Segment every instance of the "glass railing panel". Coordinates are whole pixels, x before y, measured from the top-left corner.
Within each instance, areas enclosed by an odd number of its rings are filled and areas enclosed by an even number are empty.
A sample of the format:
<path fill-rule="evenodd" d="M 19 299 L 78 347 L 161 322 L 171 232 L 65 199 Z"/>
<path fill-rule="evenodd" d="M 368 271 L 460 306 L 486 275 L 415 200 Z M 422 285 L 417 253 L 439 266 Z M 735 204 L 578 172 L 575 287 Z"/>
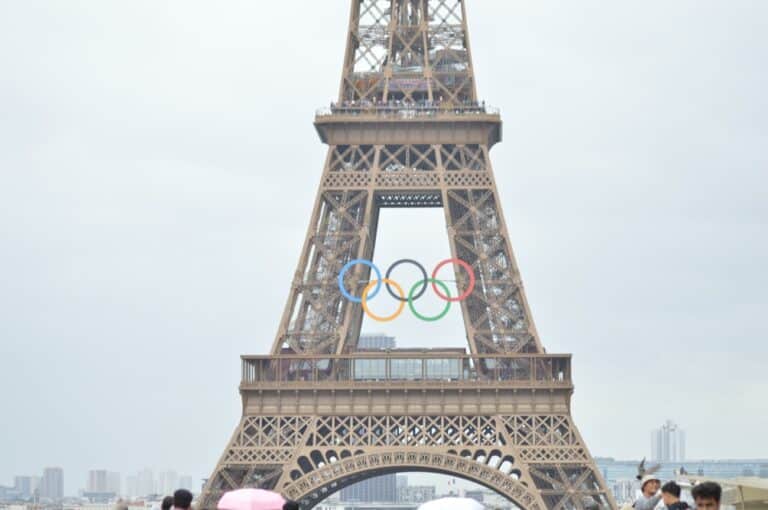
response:
<path fill-rule="evenodd" d="M 460 358 L 447 358 L 443 359 L 427 359 L 425 366 L 425 379 L 436 380 L 454 381 L 463 379 L 463 370 L 464 360 Z"/>
<path fill-rule="evenodd" d="M 337 381 L 349 381 L 353 379 L 353 368 L 354 360 L 347 358 L 342 359 L 334 359 L 335 371 L 335 376 Z"/>
<path fill-rule="evenodd" d="M 531 358 L 500 358 L 498 361 L 497 380 L 502 381 L 519 382 L 521 383 L 531 381 L 532 375 Z"/>
<path fill-rule="evenodd" d="M 315 379 L 317 382 L 334 381 L 336 376 L 335 373 L 336 361 L 329 359 L 316 359 L 315 362 L 315 371 L 316 377 Z"/>
<path fill-rule="evenodd" d="M 318 383 L 366 381 L 460 381 L 488 383 L 506 383 L 523 385 L 531 383 L 565 385 L 570 384 L 570 356 L 524 355 L 477 355 L 455 356 L 448 355 L 395 357 L 372 357 L 368 355 L 350 356 L 284 356 L 244 359 L 242 363 L 242 381 L 246 384 L 277 382 Z"/>
<path fill-rule="evenodd" d="M 387 380 L 387 359 L 370 359 L 360 358 L 353 361 L 354 380 L 358 381 L 371 380 Z"/>
<path fill-rule="evenodd" d="M 423 359 L 418 359 L 409 358 L 407 359 L 390 359 L 390 369 L 389 380 L 419 380 L 423 379 Z"/>

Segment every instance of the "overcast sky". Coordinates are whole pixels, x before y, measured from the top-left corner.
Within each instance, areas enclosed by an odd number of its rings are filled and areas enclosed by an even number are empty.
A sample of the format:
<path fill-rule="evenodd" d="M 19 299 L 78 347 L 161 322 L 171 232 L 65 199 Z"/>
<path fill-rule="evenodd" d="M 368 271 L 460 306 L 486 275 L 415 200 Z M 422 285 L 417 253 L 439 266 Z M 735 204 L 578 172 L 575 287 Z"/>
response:
<path fill-rule="evenodd" d="M 327 104 L 337 92 L 348 18 L 348 1 L 111 1 L 0 0 L 0 384 L 1 388 L 0 484 L 11 483 L 13 474 L 36 474 L 46 465 L 64 466 L 68 494 L 84 486 L 87 469 L 173 468 L 200 478 L 209 475 L 239 419 L 239 354 L 267 354 L 275 334 L 303 240 L 325 153 L 311 125 L 315 108 Z M 584 0 L 475 0 L 467 3 L 479 95 L 503 109 L 504 141 L 491 152 L 503 208 L 538 329 L 549 352 L 573 352 L 576 390 L 572 411 L 593 455 L 638 458 L 650 453 L 649 431 L 670 417 L 688 432 L 688 455 L 693 458 L 768 458 L 768 327 L 766 320 L 768 196 L 768 1 L 648 0 L 643 2 Z M 406 255 L 430 265 L 449 254 L 440 210 L 384 211 L 376 259 L 383 264 Z M 405 319 L 388 328 L 404 346 L 462 345 L 463 334 L 456 309 L 442 324 L 428 325 Z"/>

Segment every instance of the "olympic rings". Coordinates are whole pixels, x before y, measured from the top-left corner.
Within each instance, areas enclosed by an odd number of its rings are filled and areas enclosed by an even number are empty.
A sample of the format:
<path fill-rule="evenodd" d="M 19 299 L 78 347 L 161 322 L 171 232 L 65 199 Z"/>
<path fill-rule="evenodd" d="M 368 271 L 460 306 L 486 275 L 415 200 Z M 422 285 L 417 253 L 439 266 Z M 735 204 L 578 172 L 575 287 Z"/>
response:
<path fill-rule="evenodd" d="M 368 266 L 374 271 L 377 277 L 377 283 L 376 288 L 369 298 L 371 298 L 377 295 L 381 287 L 382 277 L 380 270 L 370 261 L 363 259 L 356 259 L 347 263 L 342 269 L 338 277 L 338 285 L 344 297 L 350 301 L 356 303 L 360 303 L 362 302 L 361 298 L 358 298 L 348 293 L 344 285 L 344 277 L 347 271 L 352 267 L 359 264 Z"/>
<path fill-rule="evenodd" d="M 432 274 L 432 286 L 434 291 L 440 298 L 450 302 L 457 302 L 462 301 L 470 295 L 474 289 L 476 281 L 475 273 L 467 262 L 457 258 L 447 259 L 439 263 L 434 270 Z M 437 279 L 437 274 L 442 267 L 450 263 L 454 263 L 463 267 L 469 275 L 469 283 L 467 288 L 462 294 L 455 298 L 451 298 L 440 293 L 435 282 Z"/>
<path fill-rule="evenodd" d="M 476 282 L 476 276 L 470 264 L 457 258 L 453 258 L 442 261 L 435 267 L 431 278 L 427 278 L 427 274 L 423 266 L 415 260 L 409 259 L 401 259 L 392 264 L 388 269 L 383 279 L 380 269 L 371 261 L 364 259 L 356 259 L 346 263 L 338 275 L 338 286 L 343 296 L 348 300 L 355 303 L 360 303 L 366 315 L 379 322 L 389 322 L 401 316 L 406 302 L 414 316 L 421 320 L 429 322 L 440 320 L 448 313 L 451 303 L 463 301 L 473 292 Z M 449 288 L 445 283 L 437 278 L 437 274 L 447 264 L 455 264 L 461 266 L 468 273 L 469 281 L 466 290 L 455 298 L 451 297 Z M 357 264 L 367 266 L 375 272 L 376 278 L 368 281 L 359 299 L 348 292 L 344 285 L 344 277 L 348 270 Z M 383 283 L 389 294 L 400 302 L 397 310 L 390 316 L 382 317 L 372 313 L 368 307 L 368 301 L 377 295 L 381 287 Z M 413 303 L 423 295 L 430 283 L 433 289 L 439 298 L 446 302 L 444 309 L 437 315 L 432 317 L 424 316 L 417 311 Z M 421 271 L 423 278 L 415 283 L 410 289 L 407 298 L 401 286 L 389 277 L 397 266 L 407 263 L 414 265 Z M 391 290 L 393 286 L 398 294 Z M 423 287 L 416 293 L 419 286 Z"/>
<path fill-rule="evenodd" d="M 411 259 L 400 259 L 392 264 L 386 272 L 386 279 L 390 278 L 392 272 L 397 266 L 405 263 L 409 263 L 414 265 L 421 271 L 423 278 L 420 283 L 423 285 L 421 290 L 417 295 L 413 296 L 410 293 L 407 299 L 405 299 L 395 295 L 392 291 L 389 284 L 386 284 L 386 288 L 390 295 L 396 299 L 405 302 L 409 302 L 413 300 L 418 299 L 422 296 L 428 287 L 427 282 L 428 279 L 426 271 L 420 263 Z"/>
<path fill-rule="evenodd" d="M 433 322 L 441 319 L 449 312 L 451 305 L 451 300 L 446 301 L 446 304 L 442 312 L 435 316 L 429 317 L 422 315 L 416 311 L 412 297 L 413 293 L 420 284 L 424 284 L 424 288 L 429 281 L 434 285 L 440 285 L 448 296 L 450 296 L 450 291 L 447 285 L 440 280 L 430 279 L 425 279 L 416 283 L 409 292 L 408 303 L 410 309 L 414 316 L 425 322 Z"/>
<path fill-rule="evenodd" d="M 394 286 L 400 295 L 399 304 L 397 309 L 394 314 L 386 317 L 377 316 L 370 311 L 367 305 L 368 297 L 368 293 L 373 286 L 377 284 L 380 288 L 381 281 L 375 280 L 370 282 L 363 291 L 361 297 L 361 301 L 364 312 L 370 317 L 378 322 L 389 322 L 397 318 L 401 314 L 405 307 L 404 292 L 401 286 L 392 280 L 384 279 L 383 281 L 385 284 Z"/>

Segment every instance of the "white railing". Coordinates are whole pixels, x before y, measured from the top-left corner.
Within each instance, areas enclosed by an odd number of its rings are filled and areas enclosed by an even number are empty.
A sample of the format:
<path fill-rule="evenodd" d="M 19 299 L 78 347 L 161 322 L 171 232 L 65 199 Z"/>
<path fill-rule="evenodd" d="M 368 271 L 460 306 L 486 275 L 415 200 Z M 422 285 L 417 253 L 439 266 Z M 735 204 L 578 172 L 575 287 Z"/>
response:
<path fill-rule="evenodd" d="M 328 107 L 321 108 L 316 111 L 316 117 L 343 116 L 373 116 L 387 118 L 398 118 L 407 119 L 424 117 L 453 116 L 492 115 L 497 116 L 501 113 L 498 108 L 482 103 L 464 103 L 460 104 L 432 102 L 413 103 L 403 102 L 375 103 L 368 102 L 359 104 L 352 103 L 332 104 Z"/>

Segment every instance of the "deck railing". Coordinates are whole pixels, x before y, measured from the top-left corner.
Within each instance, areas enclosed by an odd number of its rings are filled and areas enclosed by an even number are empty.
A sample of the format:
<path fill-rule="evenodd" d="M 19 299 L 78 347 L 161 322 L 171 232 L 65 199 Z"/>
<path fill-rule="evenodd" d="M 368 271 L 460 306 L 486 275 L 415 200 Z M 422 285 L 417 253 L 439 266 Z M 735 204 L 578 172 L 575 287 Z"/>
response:
<path fill-rule="evenodd" d="M 409 104 L 405 103 L 397 104 L 373 104 L 341 105 L 334 104 L 329 107 L 323 108 L 316 111 L 316 117 L 320 118 L 332 116 L 358 116 L 403 119 L 446 116 L 499 115 L 499 109 L 482 103 L 476 104 Z"/>
<path fill-rule="evenodd" d="M 425 385 L 462 383 L 520 386 L 571 386 L 570 355 L 519 354 L 513 355 L 458 355 L 441 353 L 429 354 L 407 354 L 383 352 L 371 352 L 337 356 L 311 356 L 291 355 L 269 356 L 242 356 L 242 386 L 268 387 L 277 386 L 324 385 L 328 386 L 381 384 L 396 385 L 419 383 Z"/>

